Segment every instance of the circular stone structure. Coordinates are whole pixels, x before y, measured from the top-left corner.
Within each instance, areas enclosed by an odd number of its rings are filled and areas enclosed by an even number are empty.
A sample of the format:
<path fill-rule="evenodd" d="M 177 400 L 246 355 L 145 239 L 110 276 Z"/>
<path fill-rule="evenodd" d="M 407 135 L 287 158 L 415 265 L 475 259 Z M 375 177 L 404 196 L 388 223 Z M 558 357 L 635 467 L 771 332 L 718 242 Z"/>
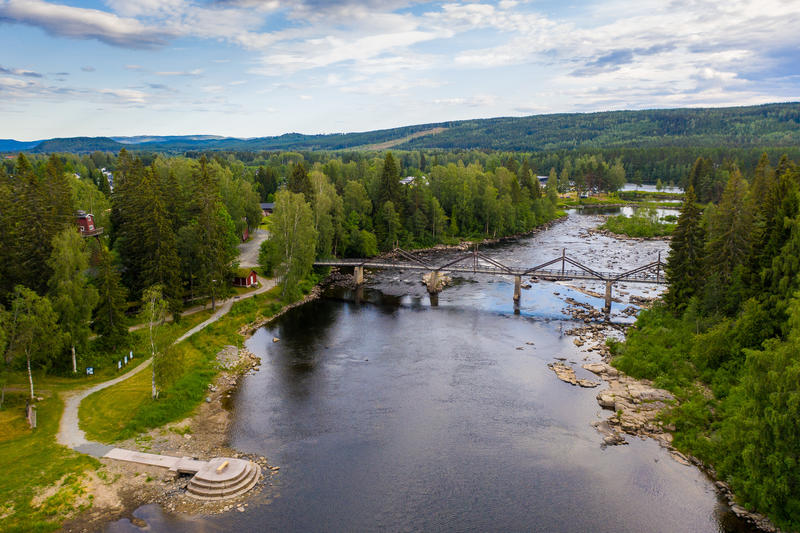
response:
<path fill-rule="evenodd" d="M 187 485 L 187 495 L 202 500 L 221 500 L 236 497 L 250 490 L 258 481 L 261 471 L 260 466 L 248 460 L 221 457 L 210 460 L 194 475 Z"/>

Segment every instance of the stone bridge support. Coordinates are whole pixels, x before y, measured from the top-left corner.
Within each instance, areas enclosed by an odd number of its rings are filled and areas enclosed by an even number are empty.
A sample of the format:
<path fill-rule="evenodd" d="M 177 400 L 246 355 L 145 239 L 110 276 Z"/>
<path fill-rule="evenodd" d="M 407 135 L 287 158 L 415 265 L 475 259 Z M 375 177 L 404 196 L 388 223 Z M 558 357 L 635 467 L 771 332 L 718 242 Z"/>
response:
<path fill-rule="evenodd" d="M 355 266 L 353 273 L 353 279 L 354 283 L 358 286 L 362 285 L 364 281 L 364 266 Z"/>
<path fill-rule="evenodd" d="M 513 298 L 514 302 L 519 302 L 521 297 L 521 276 L 515 274 L 514 279 L 514 291 Z"/>
<path fill-rule="evenodd" d="M 607 316 L 611 311 L 612 301 L 612 291 L 613 281 L 605 281 L 605 301 L 604 312 Z"/>
<path fill-rule="evenodd" d="M 428 292 L 431 295 L 438 294 L 441 290 L 441 283 L 439 271 L 434 270 L 429 273 L 426 284 Z"/>

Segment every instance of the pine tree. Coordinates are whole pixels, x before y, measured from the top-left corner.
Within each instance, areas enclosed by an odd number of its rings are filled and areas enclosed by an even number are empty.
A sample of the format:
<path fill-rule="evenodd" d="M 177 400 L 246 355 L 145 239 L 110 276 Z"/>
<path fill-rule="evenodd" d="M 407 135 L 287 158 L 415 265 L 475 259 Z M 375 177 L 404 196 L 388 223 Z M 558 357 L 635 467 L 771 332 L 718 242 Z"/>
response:
<path fill-rule="evenodd" d="M 20 275 L 19 270 L 22 240 L 21 231 L 21 214 L 19 210 L 19 200 L 17 192 L 7 174 L 4 167 L 0 164 L 0 302 L 8 302 L 12 291 Z"/>
<path fill-rule="evenodd" d="M 721 201 L 711 221 L 706 247 L 706 273 L 711 282 L 706 285 L 706 309 L 731 313 L 737 310 L 744 295 L 744 264 L 750 253 L 750 243 L 752 224 L 752 214 L 749 210 L 746 201 L 748 186 L 738 169 L 734 170 L 723 193 Z"/>
<path fill-rule="evenodd" d="M 48 160 L 44 177 L 37 176 L 26 157 L 21 153 L 17 159 L 15 180 L 18 191 L 18 209 L 21 241 L 17 245 L 17 262 L 18 269 L 16 282 L 31 288 L 41 294 L 45 293 L 50 273 L 47 261 L 50 255 L 53 237 L 61 230 L 74 224 L 74 215 L 71 208 L 71 190 L 64 176 L 63 168 L 57 158 Z"/>
<path fill-rule="evenodd" d="M 701 223 L 702 213 L 696 205 L 696 199 L 694 188 L 690 185 L 686 191 L 680 215 L 670 243 L 670 250 L 665 269 L 669 287 L 664 299 L 669 307 L 678 314 L 687 306 L 689 301 L 698 291 L 702 285 L 703 275 L 703 259 L 704 233 Z"/>
<path fill-rule="evenodd" d="M 100 259 L 97 269 L 96 277 L 94 281 L 98 292 L 98 303 L 95 309 L 93 327 L 107 347 L 115 347 L 122 344 L 127 336 L 128 332 L 125 322 L 125 309 L 127 292 L 123 284 L 118 270 L 113 263 L 113 257 L 107 249 L 103 248 L 100 253 Z"/>
<path fill-rule="evenodd" d="M 385 204 L 385 202 L 390 201 L 397 205 L 400 199 L 400 182 L 399 171 L 391 152 L 388 152 L 384 159 L 384 166 L 380 178 L 378 199 L 381 206 Z"/>
<path fill-rule="evenodd" d="M 303 162 L 299 162 L 298 164 L 294 165 L 287 184 L 287 188 L 293 193 L 304 194 L 305 200 L 311 204 L 314 202 L 313 189 L 308 172 Z"/>
<path fill-rule="evenodd" d="M 162 284 L 164 297 L 169 301 L 171 313 L 177 317 L 181 307 L 180 261 L 178 257 L 175 236 L 168 215 L 161 199 L 152 169 L 145 169 L 142 181 L 138 189 L 142 209 L 134 223 L 140 233 L 144 254 L 140 259 L 141 270 L 140 283 L 143 288 Z"/>

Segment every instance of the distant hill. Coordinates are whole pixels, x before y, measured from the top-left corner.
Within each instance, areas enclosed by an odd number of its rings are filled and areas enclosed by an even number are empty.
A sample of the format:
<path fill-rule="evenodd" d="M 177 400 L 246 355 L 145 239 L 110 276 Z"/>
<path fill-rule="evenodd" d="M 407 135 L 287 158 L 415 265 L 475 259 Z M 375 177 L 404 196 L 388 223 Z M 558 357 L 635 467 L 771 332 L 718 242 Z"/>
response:
<path fill-rule="evenodd" d="M 125 144 L 137 144 L 153 142 L 193 141 L 200 141 L 225 139 L 227 137 L 210 135 L 183 135 L 181 136 L 144 136 L 122 137 L 111 137 L 112 140 Z"/>
<path fill-rule="evenodd" d="M 800 103 L 782 103 L 745 107 L 672 109 L 541 115 L 469 120 L 427 124 L 364 132 L 311 135 L 291 133 L 278 136 L 244 139 L 203 135 L 115 137 L 83 137 L 45 140 L 33 146 L 11 140 L 0 141 L 0 151 L 65 152 L 118 151 L 122 149 L 174 153 L 211 150 L 250 151 L 273 150 L 362 150 L 394 148 L 399 149 L 479 149 L 521 151 L 540 151 L 602 148 L 689 147 L 743 147 L 748 148 L 794 146 L 800 145 Z"/>
<path fill-rule="evenodd" d="M 71 138 L 56 138 L 43 141 L 29 151 L 36 153 L 69 152 L 79 153 L 97 151 L 104 151 L 117 152 L 126 145 L 124 145 L 107 137 L 75 137 Z"/>
<path fill-rule="evenodd" d="M 0 152 L 4 152 L 25 151 L 30 149 L 36 146 L 43 141 L 35 141 L 23 142 L 10 139 L 0 139 Z"/>

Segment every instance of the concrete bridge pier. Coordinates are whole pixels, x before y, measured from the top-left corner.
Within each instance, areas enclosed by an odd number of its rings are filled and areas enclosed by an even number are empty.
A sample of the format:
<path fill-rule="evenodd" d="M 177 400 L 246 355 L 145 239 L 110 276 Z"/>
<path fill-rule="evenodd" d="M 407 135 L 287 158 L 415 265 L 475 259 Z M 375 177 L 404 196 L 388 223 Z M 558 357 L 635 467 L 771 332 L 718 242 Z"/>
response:
<path fill-rule="evenodd" d="M 612 291 L 613 281 L 605 281 L 605 299 L 604 314 L 609 315 L 611 311 L 612 301 Z"/>
<path fill-rule="evenodd" d="M 440 271 L 434 270 L 429 273 L 426 284 L 427 290 L 430 295 L 437 294 L 442 290 L 441 281 L 441 276 Z"/>
<path fill-rule="evenodd" d="M 515 274 L 514 279 L 514 291 L 513 298 L 514 302 L 519 302 L 521 295 L 521 276 Z"/>
<path fill-rule="evenodd" d="M 353 279 L 354 283 L 358 286 L 362 285 L 364 281 L 364 266 L 355 266 L 353 273 Z"/>

